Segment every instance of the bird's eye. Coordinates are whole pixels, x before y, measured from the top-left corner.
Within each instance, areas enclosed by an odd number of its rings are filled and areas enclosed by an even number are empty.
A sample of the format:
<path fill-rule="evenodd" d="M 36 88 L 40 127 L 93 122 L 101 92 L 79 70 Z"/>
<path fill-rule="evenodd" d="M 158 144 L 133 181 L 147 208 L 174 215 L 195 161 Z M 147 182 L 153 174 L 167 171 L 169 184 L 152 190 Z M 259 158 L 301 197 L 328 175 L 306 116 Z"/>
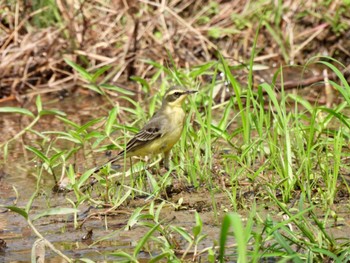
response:
<path fill-rule="evenodd" d="M 178 97 L 182 94 L 180 92 L 176 92 L 173 94 L 177 97 Z"/>

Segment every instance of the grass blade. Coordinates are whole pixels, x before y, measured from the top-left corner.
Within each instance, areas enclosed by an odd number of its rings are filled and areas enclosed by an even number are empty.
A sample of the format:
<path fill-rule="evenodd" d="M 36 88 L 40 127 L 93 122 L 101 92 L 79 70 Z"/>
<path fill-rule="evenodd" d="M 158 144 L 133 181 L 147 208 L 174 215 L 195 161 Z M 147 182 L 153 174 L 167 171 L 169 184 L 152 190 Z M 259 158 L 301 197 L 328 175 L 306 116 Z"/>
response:
<path fill-rule="evenodd" d="M 20 114 L 29 116 L 33 118 L 35 117 L 33 113 L 30 111 L 26 109 L 15 107 L 0 107 L 0 113 L 18 113 Z"/>

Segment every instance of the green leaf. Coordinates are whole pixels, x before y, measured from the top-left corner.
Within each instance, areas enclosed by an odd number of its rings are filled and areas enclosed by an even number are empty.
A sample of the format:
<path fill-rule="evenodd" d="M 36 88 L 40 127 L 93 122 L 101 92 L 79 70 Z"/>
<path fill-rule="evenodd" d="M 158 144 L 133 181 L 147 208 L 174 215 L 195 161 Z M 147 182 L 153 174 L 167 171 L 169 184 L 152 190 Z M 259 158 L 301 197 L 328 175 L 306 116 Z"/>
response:
<path fill-rule="evenodd" d="M 53 115 L 66 116 L 66 113 L 63 112 L 59 110 L 55 110 L 51 109 L 53 110 L 41 110 L 39 114 L 41 115 L 39 116 L 49 115 Z"/>
<path fill-rule="evenodd" d="M 328 261 L 331 262 L 336 262 L 338 263 L 345 262 L 347 261 L 343 261 L 338 258 L 340 257 L 337 257 L 337 255 L 328 250 L 322 248 L 314 247 L 316 248 L 311 248 L 312 251 L 322 255 L 326 255 L 329 259 L 333 259 L 333 261 Z"/>
<path fill-rule="evenodd" d="M 19 208 L 15 206 L 5 206 L 5 208 L 9 209 L 14 212 L 22 216 L 27 220 L 28 218 L 28 213 L 23 209 Z"/>
<path fill-rule="evenodd" d="M 160 189 L 160 186 L 159 186 L 157 181 L 152 174 L 151 172 L 150 174 L 150 172 L 146 170 L 146 172 L 148 179 L 149 184 L 150 182 L 151 188 L 152 190 L 153 188 L 153 193 L 157 193 Z"/>
<path fill-rule="evenodd" d="M 217 137 L 222 137 L 224 139 L 228 141 L 230 138 L 228 137 L 230 137 L 228 133 L 227 134 L 227 129 L 225 128 L 226 129 L 222 129 L 218 127 L 217 127 L 213 124 L 211 124 L 211 130 L 213 134 L 213 136 L 215 135 Z M 207 126 L 206 124 L 205 126 Z"/>
<path fill-rule="evenodd" d="M 349 91 L 350 87 L 346 79 L 340 70 L 332 64 L 326 61 L 320 61 L 317 63 L 323 64 L 327 66 L 335 73 L 346 88 L 347 94 L 349 94 Z M 328 58 L 327 56 L 326 59 Z"/>
<path fill-rule="evenodd" d="M 280 234 L 279 231 L 275 231 L 274 230 L 273 235 L 278 244 L 283 247 L 286 251 L 288 255 L 290 255 L 294 256 L 293 258 L 293 262 L 300 263 L 304 262 L 301 258 L 297 257 L 296 258 L 297 254 L 289 244 L 287 239 L 283 237 L 284 236 Z"/>
<path fill-rule="evenodd" d="M 66 151 L 61 151 L 57 153 L 52 156 L 51 156 L 49 160 L 52 165 L 59 157 L 61 157 L 65 152 Z"/>
<path fill-rule="evenodd" d="M 349 118 L 346 116 L 333 110 L 334 109 L 330 109 L 326 107 L 319 107 L 317 108 L 323 111 L 327 112 L 335 117 L 350 129 L 350 127 Z"/>
<path fill-rule="evenodd" d="M 80 133 L 87 130 L 87 128 L 88 128 L 96 124 L 97 123 L 98 123 L 103 119 L 106 117 L 100 117 L 102 118 L 91 119 L 93 120 L 89 121 L 77 129 L 77 133 Z"/>
<path fill-rule="evenodd" d="M 156 222 L 160 221 L 159 220 L 160 214 L 164 205 L 165 205 L 165 201 L 163 201 L 158 207 L 154 216 L 155 223 Z"/>
<path fill-rule="evenodd" d="M 171 255 L 169 251 L 156 255 L 158 256 L 152 257 L 152 259 L 147 262 L 150 263 L 160 262 L 161 259 L 165 258 L 169 258 Z M 169 260 L 167 261 L 163 261 L 165 262 L 169 262 Z M 174 263 L 177 261 L 171 261 Z"/>
<path fill-rule="evenodd" d="M 87 72 L 84 68 L 77 64 L 72 61 L 65 58 L 65 62 L 75 70 L 81 75 L 83 79 L 88 80 L 86 81 L 91 82 L 93 77 L 92 76 L 89 72 Z"/>
<path fill-rule="evenodd" d="M 100 138 L 104 139 L 105 138 L 105 134 L 104 136 L 101 132 L 95 131 L 93 131 L 91 132 L 87 134 L 86 133 L 85 139 L 88 140 L 92 138 Z"/>
<path fill-rule="evenodd" d="M 225 262 L 225 248 L 226 242 L 230 227 L 232 226 L 237 243 L 238 257 L 238 262 L 244 263 L 247 262 L 247 258 L 246 253 L 247 248 L 244 228 L 243 228 L 241 220 L 239 215 L 235 213 L 231 214 L 226 214 L 223 220 L 220 237 L 219 262 Z"/>
<path fill-rule="evenodd" d="M 80 140 L 72 137 L 63 136 L 60 136 L 56 138 L 59 139 L 70 141 L 77 144 L 82 144 L 84 143 Z"/>
<path fill-rule="evenodd" d="M 50 163 L 49 159 L 40 151 L 34 147 L 30 146 L 25 146 L 25 148 L 34 153 L 37 157 L 43 161 L 48 164 Z"/>
<path fill-rule="evenodd" d="M 304 107 L 311 113 L 313 112 L 314 108 L 309 101 L 308 101 L 302 97 L 294 94 L 288 94 L 288 97 L 292 98 L 294 100 L 298 103 L 299 103 Z"/>
<path fill-rule="evenodd" d="M 79 210 L 74 208 L 50 208 L 52 209 L 48 209 L 41 213 L 37 215 L 33 218 L 33 222 L 34 221 L 40 218 L 45 216 L 58 215 L 63 215 L 75 213 L 79 212 Z"/>
<path fill-rule="evenodd" d="M 67 173 L 66 173 L 70 183 L 73 185 L 74 185 L 76 181 L 75 172 L 72 164 L 70 164 L 68 168 L 68 169 Z"/>
<path fill-rule="evenodd" d="M 142 211 L 144 207 L 137 207 L 134 211 L 132 215 L 131 215 L 125 228 L 125 230 L 129 230 L 130 228 L 136 224 Z"/>
<path fill-rule="evenodd" d="M 98 77 L 99 77 L 105 72 L 112 67 L 110 66 L 104 66 L 100 68 L 92 75 L 91 82 L 95 83 Z"/>
<path fill-rule="evenodd" d="M 80 176 L 78 183 L 78 188 L 80 188 L 89 178 L 93 173 L 95 169 L 96 168 L 92 168 L 92 169 L 87 170 L 89 171 L 84 172 L 82 176 Z"/>
<path fill-rule="evenodd" d="M 153 66 L 160 69 L 166 73 L 166 75 L 172 76 L 172 72 L 165 66 L 155 61 L 150 60 L 146 59 L 141 59 L 141 61 Z"/>
<path fill-rule="evenodd" d="M 140 77 L 134 76 L 132 76 L 131 79 L 137 82 L 138 82 L 143 86 L 147 88 L 147 90 L 150 90 L 150 87 L 147 81 L 144 79 Z"/>
<path fill-rule="evenodd" d="M 208 72 L 209 69 L 214 66 L 217 62 L 209 62 L 207 63 L 206 63 L 202 65 L 195 67 L 192 69 L 189 75 L 191 78 L 195 78 L 207 72 Z"/>
<path fill-rule="evenodd" d="M 139 241 L 136 246 L 133 254 L 135 258 L 136 258 L 140 251 L 147 241 L 158 228 L 160 224 L 159 222 L 158 224 L 154 225 L 153 228 L 148 231 Z"/>
<path fill-rule="evenodd" d="M 36 98 L 36 105 L 38 113 L 40 113 L 42 110 L 42 106 L 41 97 L 39 94 Z"/>
<path fill-rule="evenodd" d="M 233 109 L 234 102 L 232 96 L 227 105 L 226 105 L 222 119 L 220 121 L 219 125 L 216 127 L 219 128 L 221 130 L 226 130 L 228 125 L 227 126 L 229 119 L 230 121 L 230 114 L 232 107 Z"/>
<path fill-rule="evenodd" d="M 84 85 L 84 87 L 89 89 L 93 91 L 99 93 L 97 94 L 103 95 L 103 93 L 99 87 L 97 85 L 93 84 L 87 84 L 89 85 Z"/>
<path fill-rule="evenodd" d="M 171 228 L 172 229 L 182 236 L 188 243 L 192 242 L 192 238 L 190 234 L 186 231 L 187 230 L 181 227 L 174 226 L 170 226 Z"/>
<path fill-rule="evenodd" d="M 131 255 L 130 255 L 123 251 L 118 251 L 116 252 L 108 254 L 112 256 L 124 258 L 128 260 L 127 262 L 136 262 L 134 263 L 138 262 L 136 258 Z"/>
<path fill-rule="evenodd" d="M 68 137 L 73 135 L 70 134 L 70 133 L 59 131 L 46 131 L 42 133 L 45 134 L 51 134 L 55 135 L 68 136 Z"/>
<path fill-rule="evenodd" d="M 116 203 L 113 203 L 113 207 L 116 208 L 117 208 L 123 204 L 124 204 L 124 203 L 129 197 L 132 193 L 132 191 L 130 188 L 128 191 L 124 193 L 122 197 L 118 200 L 117 201 Z"/>
<path fill-rule="evenodd" d="M 105 89 L 112 90 L 125 95 L 130 96 L 134 96 L 135 94 L 135 93 L 131 91 L 114 85 L 106 84 L 101 84 L 100 87 Z"/>
<path fill-rule="evenodd" d="M 197 211 L 195 213 L 196 224 L 193 228 L 192 231 L 194 235 L 195 238 L 197 238 L 197 236 L 201 233 L 202 229 L 202 221 Z"/>
<path fill-rule="evenodd" d="M 110 112 L 106 123 L 105 130 L 106 134 L 109 136 L 110 136 L 114 122 L 115 122 L 118 110 L 118 108 L 114 107 L 116 108 L 113 108 Z"/>
<path fill-rule="evenodd" d="M 0 113 L 18 113 L 29 116 L 33 118 L 35 117 L 33 113 L 26 109 L 15 107 L 0 107 Z"/>
<path fill-rule="evenodd" d="M 68 119 L 64 117 L 58 116 L 56 116 L 57 118 L 66 124 L 78 129 L 78 128 L 81 126 Z"/>

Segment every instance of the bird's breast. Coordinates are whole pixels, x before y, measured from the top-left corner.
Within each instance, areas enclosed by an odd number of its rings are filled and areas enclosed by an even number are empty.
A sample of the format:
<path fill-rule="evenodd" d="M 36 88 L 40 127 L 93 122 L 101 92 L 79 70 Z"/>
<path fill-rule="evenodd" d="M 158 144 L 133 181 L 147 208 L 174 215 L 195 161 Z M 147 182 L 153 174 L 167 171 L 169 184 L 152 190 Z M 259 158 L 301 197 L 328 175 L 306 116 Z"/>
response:
<path fill-rule="evenodd" d="M 184 125 L 184 123 L 185 113 L 181 107 L 175 107 L 177 108 L 172 108 L 168 110 L 167 115 L 169 118 L 169 124 L 167 128 L 166 126 L 166 131 L 164 134 L 163 144 L 162 151 L 169 151 L 173 146 L 179 139 L 181 135 Z"/>

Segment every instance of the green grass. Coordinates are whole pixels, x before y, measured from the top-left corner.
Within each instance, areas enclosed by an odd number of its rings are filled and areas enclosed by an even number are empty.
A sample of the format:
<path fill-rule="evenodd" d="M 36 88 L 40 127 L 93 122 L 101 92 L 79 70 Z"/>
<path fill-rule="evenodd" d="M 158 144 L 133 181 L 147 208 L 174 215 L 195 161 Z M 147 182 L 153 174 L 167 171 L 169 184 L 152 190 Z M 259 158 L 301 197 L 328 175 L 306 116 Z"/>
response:
<path fill-rule="evenodd" d="M 338 216 L 333 209 L 340 183 L 349 192 L 349 187 L 345 180 L 341 180 L 342 158 L 347 157 L 346 149 L 350 126 L 346 113 L 349 108 L 349 87 L 336 62 L 329 58 L 314 58 L 317 62 L 325 65 L 338 76 L 338 80 L 331 83 L 343 98 L 343 102 L 331 108 L 311 104 L 303 98 L 286 92 L 281 87 L 278 100 L 272 83 L 264 83 L 254 90 L 251 80 L 246 88 L 238 83 L 224 58 L 220 57 L 218 62 L 210 62 L 190 70 L 159 68 L 167 76 L 162 80 L 161 93 L 168 86 L 174 83 L 199 89 L 199 93 L 190 99 L 186 106 L 187 116 L 185 130 L 180 141 L 173 149 L 172 170 L 159 177 L 159 165 L 151 163 L 157 158 L 149 160 L 151 169 L 144 170 L 145 163 L 134 161 L 130 168 L 126 166 L 115 174 L 109 166 L 93 178 L 98 182 L 92 187 L 88 187 L 93 172 L 89 169 L 77 178 L 74 166 L 74 156 L 78 153 L 88 159 L 96 152 L 112 149 L 122 149 L 123 145 L 154 112 L 160 105 L 160 94 L 144 98 L 150 104 L 135 102 L 126 90 L 120 98 L 129 102 L 131 107 L 118 106 L 110 99 L 105 91 L 106 87 L 121 91 L 118 87 L 96 84 L 93 75 L 70 62 L 87 82 L 86 87 L 104 96 L 110 103 L 109 114 L 89 121 L 81 125 L 75 123 L 63 112 L 55 110 L 46 110 L 39 96 L 36 101 L 36 111 L 5 107 L 0 108 L 0 112 L 22 114 L 33 121 L 13 138 L 1 145 L 5 161 L 9 154 L 9 146 L 27 133 L 37 134 L 37 144 L 24 145 L 31 157 L 41 161 L 37 178 L 37 190 L 45 188 L 42 184 L 43 177 L 53 176 L 57 182 L 61 174 L 69 179 L 67 189 L 73 191 L 67 198 L 66 208 L 56 209 L 45 209 L 38 214 L 31 214 L 31 206 L 37 195 L 35 191 L 26 208 L 10 207 L 13 211 L 22 215 L 35 230 L 35 220 L 43 216 L 53 216 L 63 214 L 74 214 L 74 227 L 81 227 L 76 213 L 82 204 L 97 206 L 111 205 L 113 211 L 138 196 L 143 196 L 147 201 L 144 206 L 133 210 L 125 229 L 137 226 L 147 229 L 147 233 L 137 241 L 132 254 L 119 250 L 110 254 L 126 262 L 138 262 L 138 256 L 141 250 L 146 250 L 149 243 L 156 244 L 157 251 L 148 251 L 152 263 L 162 260 L 177 262 L 188 259 L 190 250 L 193 259 L 204 255 L 209 262 L 233 260 L 240 262 L 257 262 L 263 259 L 276 258 L 278 262 L 321 262 L 327 260 L 342 262 L 349 260 L 349 240 L 345 235 L 343 240 L 333 238 L 327 226 L 332 225 Z M 201 213 L 194 213 L 195 224 L 191 230 L 164 221 L 160 216 L 165 204 L 177 209 L 182 205 L 166 198 L 163 194 L 176 179 L 182 179 L 199 191 L 207 191 L 211 201 L 210 205 L 216 224 L 223 226 L 217 241 L 219 245 L 199 249 L 199 245 L 206 240 Z M 214 88 L 217 84 L 216 77 L 220 71 L 224 73 L 232 97 L 223 103 L 216 103 L 213 99 Z M 36 128 L 42 117 L 50 113 L 64 126 L 64 130 L 55 130 L 40 132 Z M 268 203 L 284 215 L 284 219 L 268 212 L 261 214 L 261 206 Z M 245 199 L 242 195 L 250 189 L 239 186 L 243 181 L 255 188 L 254 200 Z M 223 211 L 215 196 L 224 192 L 229 208 Z M 203 86 L 199 84 L 198 78 L 204 74 L 213 75 L 213 81 Z M 175 253 L 178 248 L 173 236 L 179 236 L 184 242 L 182 254 Z M 130 117 L 121 123 L 116 121 L 116 116 L 127 112 Z M 218 179 L 226 179 L 231 186 L 224 189 Z M 322 210 L 325 217 L 320 218 L 315 208 Z M 71 147 L 62 147 L 61 140 Z M 239 214 L 247 214 L 246 218 Z"/>

